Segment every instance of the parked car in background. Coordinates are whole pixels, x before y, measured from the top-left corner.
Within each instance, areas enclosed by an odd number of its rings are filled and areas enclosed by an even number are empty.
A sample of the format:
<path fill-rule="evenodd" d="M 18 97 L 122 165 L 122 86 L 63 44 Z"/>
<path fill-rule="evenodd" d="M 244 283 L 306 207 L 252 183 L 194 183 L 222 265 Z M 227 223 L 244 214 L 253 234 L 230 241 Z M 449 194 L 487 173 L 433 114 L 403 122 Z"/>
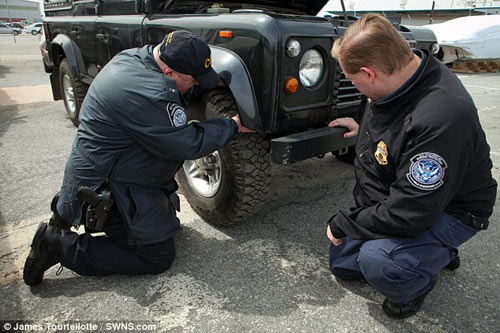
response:
<path fill-rule="evenodd" d="M 42 23 L 41 22 L 39 23 L 35 23 L 31 25 L 27 26 L 23 29 L 24 32 L 29 34 L 36 35 L 41 32 L 42 27 Z"/>
<path fill-rule="evenodd" d="M 15 28 L 22 29 L 20 30 L 24 29 L 24 25 L 23 25 L 18 22 L 14 22 L 10 23 L 6 23 L 7 26 Z"/>
<path fill-rule="evenodd" d="M 0 34 L 12 34 L 17 35 L 21 33 L 21 29 L 17 28 L 13 28 L 6 24 L 7 23 L 0 22 Z"/>

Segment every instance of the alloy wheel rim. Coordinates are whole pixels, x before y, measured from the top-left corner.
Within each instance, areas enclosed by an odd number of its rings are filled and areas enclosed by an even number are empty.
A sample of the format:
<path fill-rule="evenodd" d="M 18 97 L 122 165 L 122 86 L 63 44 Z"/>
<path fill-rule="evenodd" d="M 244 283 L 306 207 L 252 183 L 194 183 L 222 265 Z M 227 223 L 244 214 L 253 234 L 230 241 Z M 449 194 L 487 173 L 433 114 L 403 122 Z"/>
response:
<path fill-rule="evenodd" d="M 186 160 L 183 165 L 184 171 L 190 185 L 195 192 L 200 195 L 207 198 L 213 197 L 218 191 L 221 185 L 222 163 L 219 152 L 218 151 L 196 160 Z"/>
<path fill-rule="evenodd" d="M 68 108 L 68 110 L 73 116 L 76 112 L 76 104 L 73 86 L 72 87 L 71 81 L 68 75 L 66 73 L 63 78 L 63 88 L 65 101 Z"/>

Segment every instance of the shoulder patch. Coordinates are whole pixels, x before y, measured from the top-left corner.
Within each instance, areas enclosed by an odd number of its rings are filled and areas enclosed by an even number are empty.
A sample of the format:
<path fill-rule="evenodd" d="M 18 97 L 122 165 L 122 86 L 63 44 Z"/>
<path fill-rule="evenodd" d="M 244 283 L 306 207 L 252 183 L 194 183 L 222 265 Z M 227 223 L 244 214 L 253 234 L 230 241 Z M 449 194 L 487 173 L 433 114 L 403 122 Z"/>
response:
<path fill-rule="evenodd" d="M 408 181 L 415 187 L 424 190 L 433 190 L 438 188 L 443 185 L 444 181 L 443 181 L 447 164 L 443 158 L 437 154 L 429 152 L 424 152 L 416 155 L 411 158 L 410 161 L 411 162 L 407 176 Z"/>
<path fill-rule="evenodd" d="M 174 102 L 169 102 L 167 105 L 166 110 L 170 119 L 172 126 L 177 127 L 184 126 L 187 122 L 187 118 L 184 109 L 178 104 Z"/>

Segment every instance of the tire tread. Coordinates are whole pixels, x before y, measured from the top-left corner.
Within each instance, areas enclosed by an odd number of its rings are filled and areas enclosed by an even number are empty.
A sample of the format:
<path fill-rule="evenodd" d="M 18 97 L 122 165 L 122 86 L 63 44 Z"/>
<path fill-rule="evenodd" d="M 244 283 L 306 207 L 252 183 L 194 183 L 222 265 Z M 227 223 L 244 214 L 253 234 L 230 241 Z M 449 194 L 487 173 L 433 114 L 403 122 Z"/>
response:
<path fill-rule="evenodd" d="M 201 216 L 213 225 L 223 226 L 240 223 L 244 221 L 254 214 L 260 205 L 265 201 L 269 191 L 271 175 L 271 168 L 269 156 L 269 142 L 262 134 L 239 134 L 229 142 L 231 154 L 232 164 L 227 166 L 232 168 L 234 178 L 232 184 L 232 192 L 235 197 L 230 204 L 224 205 L 223 209 L 211 210 L 205 209 L 188 198 L 188 201 L 193 209 Z M 231 94 L 226 89 L 218 88 L 208 92 L 207 101 L 207 109 L 211 109 L 219 116 L 223 116 L 230 117 L 235 115 L 237 109 Z"/>

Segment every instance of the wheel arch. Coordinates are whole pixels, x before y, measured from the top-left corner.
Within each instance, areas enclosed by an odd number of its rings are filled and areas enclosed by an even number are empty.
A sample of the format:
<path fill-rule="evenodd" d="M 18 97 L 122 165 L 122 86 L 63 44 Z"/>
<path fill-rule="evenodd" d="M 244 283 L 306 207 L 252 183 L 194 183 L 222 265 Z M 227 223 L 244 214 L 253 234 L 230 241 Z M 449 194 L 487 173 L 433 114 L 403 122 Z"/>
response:
<path fill-rule="evenodd" d="M 247 68 L 239 56 L 235 53 L 229 50 L 215 46 L 210 46 L 212 58 L 212 66 L 216 72 L 218 72 L 224 82 L 231 92 L 233 97 L 243 124 L 248 127 L 258 132 L 262 132 L 262 125 L 252 81 Z"/>
<path fill-rule="evenodd" d="M 81 73 L 86 73 L 84 62 L 80 51 L 75 43 L 67 36 L 63 34 L 58 34 L 50 43 L 49 50 L 49 56 L 53 63 L 54 69 L 50 75 L 53 97 L 54 100 L 59 100 L 63 98 L 61 91 L 61 85 L 59 81 L 59 67 L 62 59 L 67 59 L 73 76 L 80 77 Z"/>
<path fill-rule="evenodd" d="M 58 34 L 51 42 L 51 55 L 55 66 L 58 67 L 62 58 L 66 58 L 69 62 L 72 74 L 76 77 L 80 77 L 82 73 L 83 74 L 87 74 L 87 72 L 83 58 L 83 57 L 77 45 L 67 36 L 62 34 Z"/>

